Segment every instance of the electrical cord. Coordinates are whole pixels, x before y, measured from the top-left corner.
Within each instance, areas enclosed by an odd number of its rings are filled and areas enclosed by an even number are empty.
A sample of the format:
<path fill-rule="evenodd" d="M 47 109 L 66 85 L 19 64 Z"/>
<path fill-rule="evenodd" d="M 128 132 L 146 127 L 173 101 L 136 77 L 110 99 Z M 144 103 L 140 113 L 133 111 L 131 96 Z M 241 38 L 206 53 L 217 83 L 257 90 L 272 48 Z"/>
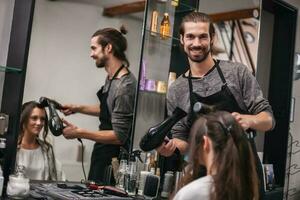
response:
<path fill-rule="evenodd" d="M 76 139 L 81 143 L 81 147 L 82 151 L 81 152 L 81 160 L 82 168 L 84 176 L 84 181 L 86 181 L 87 180 L 84 166 L 84 146 L 82 140 L 79 138 Z"/>

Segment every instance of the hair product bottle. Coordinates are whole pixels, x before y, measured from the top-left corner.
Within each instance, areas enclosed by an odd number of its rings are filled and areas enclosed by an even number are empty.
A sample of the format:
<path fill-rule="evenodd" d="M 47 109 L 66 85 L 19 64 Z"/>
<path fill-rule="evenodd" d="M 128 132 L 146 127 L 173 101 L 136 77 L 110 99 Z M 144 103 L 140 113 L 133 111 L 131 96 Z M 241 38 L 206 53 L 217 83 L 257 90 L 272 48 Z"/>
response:
<path fill-rule="evenodd" d="M 177 5 L 178 7 L 179 1 L 180 0 L 172 0 L 171 3 L 171 5 L 176 7 Z"/>
<path fill-rule="evenodd" d="M 168 39 L 166 38 L 170 37 L 170 24 L 169 15 L 168 13 L 164 13 L 164 16 L 161 22 L 160 31 L 161 40 L 162 39 Z"/>
<path fill-rule="evenodd" d="M 158 15 L 159 15 L 158 11 L 154 10 L 152 12 L 151 18 L 151 22 L 150 27 L 151 35 L 155 36 L 158 31 L 157 29 L 158 23 Z"/>

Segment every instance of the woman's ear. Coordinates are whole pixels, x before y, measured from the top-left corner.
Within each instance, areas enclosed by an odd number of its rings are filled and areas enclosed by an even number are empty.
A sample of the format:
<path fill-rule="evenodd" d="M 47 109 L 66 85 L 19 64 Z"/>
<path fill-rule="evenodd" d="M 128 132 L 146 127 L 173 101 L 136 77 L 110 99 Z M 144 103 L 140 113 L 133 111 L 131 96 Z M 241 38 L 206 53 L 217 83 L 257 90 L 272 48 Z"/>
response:
<path fill-rule="evenodd" d="M 203 137 L 203 149 L 205 153 L 206 151 L 206 153 L 210 151 L 211 147 L 211 143 L 209 137 L 208 138 L 205 134 Z"/>

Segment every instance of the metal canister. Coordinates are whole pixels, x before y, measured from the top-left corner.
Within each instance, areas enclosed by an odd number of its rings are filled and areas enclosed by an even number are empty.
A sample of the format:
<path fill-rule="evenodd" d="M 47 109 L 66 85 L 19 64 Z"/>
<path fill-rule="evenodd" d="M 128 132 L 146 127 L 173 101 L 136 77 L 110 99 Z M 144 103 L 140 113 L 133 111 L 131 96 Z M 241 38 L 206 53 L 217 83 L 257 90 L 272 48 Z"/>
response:
<path fill-rule="evenodd" d="M 184 172 L 177 171 L 175 175 L 175 191 L 178 191 L 179 185 L 179 183 L 182 177 L 183 173 Z"/>
<path fill-rule="evenodd" d="M 172 188 L 174 184 L 174 176 L 172 171 L 167 171 L 164 176 L 164 179 L 163 188 L 161 193 L 161 197 L 166 198 L 168 198 L 172 190 Z"/>

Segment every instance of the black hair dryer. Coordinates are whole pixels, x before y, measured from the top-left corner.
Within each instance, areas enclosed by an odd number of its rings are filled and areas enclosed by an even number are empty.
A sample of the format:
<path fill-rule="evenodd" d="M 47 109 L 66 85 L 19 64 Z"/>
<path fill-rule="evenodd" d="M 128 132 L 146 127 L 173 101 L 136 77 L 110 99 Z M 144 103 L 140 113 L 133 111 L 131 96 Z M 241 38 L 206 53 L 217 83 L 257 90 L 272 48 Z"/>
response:
<path fill-rule="evenodd" d="M 150 151 L 160 146 L 165 140 L 165 138 L 173 126 L 181 119 L 187 115 L 187 113 L 178 107 L 176 107 L 171 116 L 170 116 L 156 126 L 150 128 L 140 141 L 140 148 L 144 151 Z"/>
<path fill-rule="evenodd" d="M 54 136 L 59 136 L 61 135 L 64 128 L 63 123 L 56 110 L 57 109 L 62 109 L 63 107 L 62 105 L 55 101 L 46 97 L 40 97 L 39 102 L 42 106 L 50 108 L 49 109 L 49 119 L 48 123 L 50 131 L 51 131 Z"/>

